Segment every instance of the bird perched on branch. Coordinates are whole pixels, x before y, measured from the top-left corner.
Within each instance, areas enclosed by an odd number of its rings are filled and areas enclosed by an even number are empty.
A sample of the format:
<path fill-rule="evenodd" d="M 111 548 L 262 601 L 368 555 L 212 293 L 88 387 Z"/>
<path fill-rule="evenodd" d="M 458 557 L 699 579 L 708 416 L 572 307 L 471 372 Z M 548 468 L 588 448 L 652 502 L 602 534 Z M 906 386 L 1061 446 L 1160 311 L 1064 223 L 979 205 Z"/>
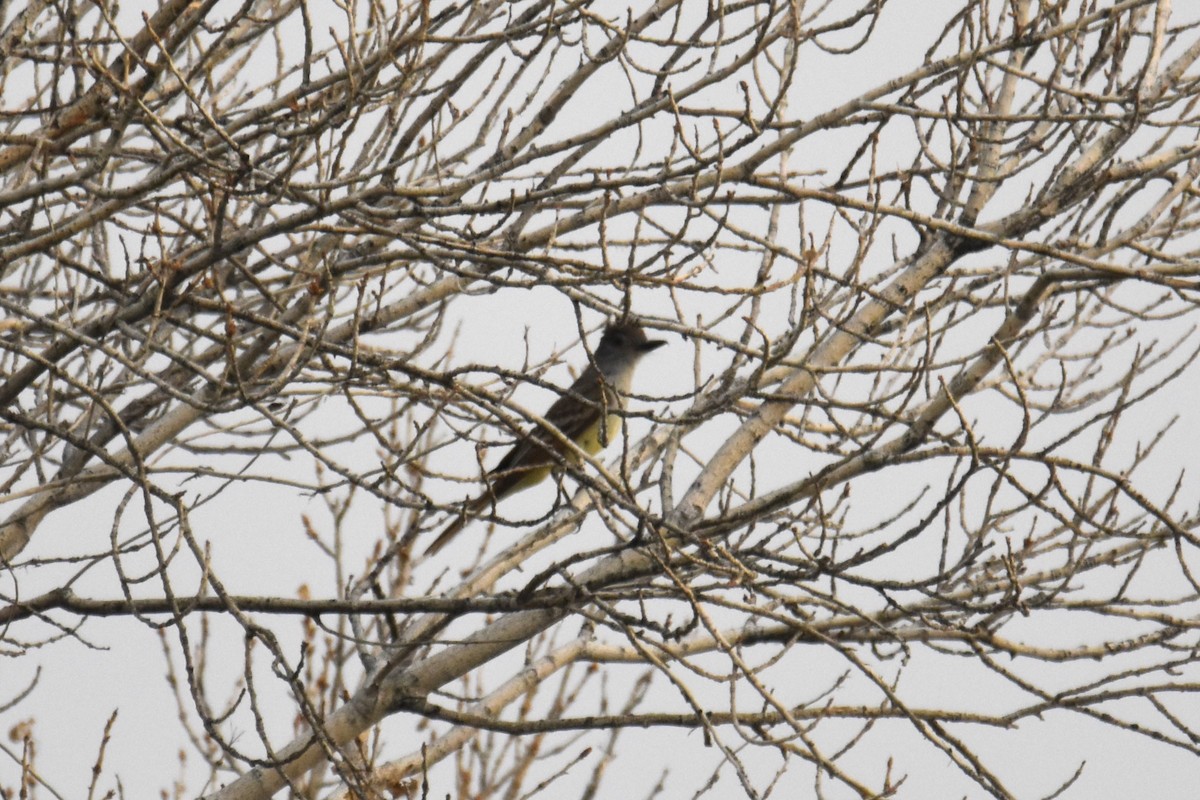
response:
<path fill-rule="evenodd" d="M 566 439 L 591 456 L 597 453 L 619 435 L 624 395 L 629 392 L 634 371 L 641 357 L 663 345 L 665 341 L 648 339 L 644 330 L 637 324 L 625 322 L 611 325 L 605 330 L 588 366 L 580 377 L 556 401 L 542 417 L 554 430 L 539 425 L 519 439 L 486 477 L 487 491 L 467 503 L 459 515 L 431 544 L 425 552 L 429 555 L 436 553 L 457 534 L 468 521 L 489 505 L 540 482 L 563 463 L 578 462 L 576 454 Z"/>

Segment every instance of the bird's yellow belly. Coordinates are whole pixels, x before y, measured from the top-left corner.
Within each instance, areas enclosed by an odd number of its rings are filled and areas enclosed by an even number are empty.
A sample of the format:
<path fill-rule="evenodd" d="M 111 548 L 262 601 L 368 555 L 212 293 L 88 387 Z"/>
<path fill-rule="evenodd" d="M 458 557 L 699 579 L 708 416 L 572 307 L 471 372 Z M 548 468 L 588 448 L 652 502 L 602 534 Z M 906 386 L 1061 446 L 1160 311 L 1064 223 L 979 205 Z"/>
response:
<path fill-rule="evenodd" d="M 617 415 L 608 415 L 603 424 L 598 423 L 585 431 L 576 442 L 581 449 L 590 455 L 595 455 L 610 443 L 619 435 L 621 423 L 621 417 Z"/>
<path fill-rule="evenodd" d="M 603 424 L 596 424 L 584 431 L 575 442 L 579 449 L 590 455 L 596 455 L 618 436 L 621 428 L 622 418 L 617 415 L 609 415 Z M 555 462 L 518 470 L 522 473 L 520 481 L 512 486 L 511 491 L 515 493 L 530 488 L 544 480 L 559 465 Z M 579 460 L 573 449 L 562 456 L 569 463 L 577 464 Z"/>

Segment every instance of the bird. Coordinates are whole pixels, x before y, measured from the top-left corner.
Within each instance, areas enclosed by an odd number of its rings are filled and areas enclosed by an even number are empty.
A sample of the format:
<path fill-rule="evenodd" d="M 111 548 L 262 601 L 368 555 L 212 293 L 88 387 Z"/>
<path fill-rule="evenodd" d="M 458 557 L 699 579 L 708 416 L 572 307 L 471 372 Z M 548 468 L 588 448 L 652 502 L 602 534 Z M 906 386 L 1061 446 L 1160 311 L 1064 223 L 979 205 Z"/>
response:
<path fill-rule="evenodd" d="M 457 535 L 468 521 L 489 505 L 539 483 L 564 462 L 577 463 L 577 455 L 564 439 L 569 440 L 588 455 L 596 455 L 620 433 L 623 396 L 629 392 L 635 368 L 642 357 L 667 343 L 662 340 L 650 340 L 640 325 L 627 321 L 612 323 L 606 328 L 588 366 L 575 382 L 553 403 L 543 416 L 544 422 L 555 428 L 557 433 L 538 426 L 521 437 L 485 477 L 487 487 L 485 492 L 466 503 L 456 518 L 426 549 L 426 556 L 435 554 Z"/>

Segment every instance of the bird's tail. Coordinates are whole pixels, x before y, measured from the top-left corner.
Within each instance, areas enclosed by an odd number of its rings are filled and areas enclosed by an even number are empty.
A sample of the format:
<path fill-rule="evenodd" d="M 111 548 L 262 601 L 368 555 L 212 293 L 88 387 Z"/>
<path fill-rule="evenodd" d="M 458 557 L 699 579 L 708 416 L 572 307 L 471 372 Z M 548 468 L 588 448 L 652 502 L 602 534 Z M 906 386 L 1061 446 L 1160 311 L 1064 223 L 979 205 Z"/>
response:
<path fill-rule="evenodd" d="M 423 552 L 425 556 L 433 556 L 460 532 L 462 528 L 482 510 L 489 502 L 489 497 L 485 494 L 467 503 L 456 517 Z"/>

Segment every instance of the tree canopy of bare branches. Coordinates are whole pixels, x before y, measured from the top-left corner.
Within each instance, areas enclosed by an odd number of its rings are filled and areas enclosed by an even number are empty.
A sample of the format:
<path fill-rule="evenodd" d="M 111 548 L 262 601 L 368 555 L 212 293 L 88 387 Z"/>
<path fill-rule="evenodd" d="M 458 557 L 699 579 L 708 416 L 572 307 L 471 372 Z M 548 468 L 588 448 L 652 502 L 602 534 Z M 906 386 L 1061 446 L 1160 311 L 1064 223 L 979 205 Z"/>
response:
<path fill-rule="evenodd" d="M 7 719 L 0 795 L 302 797 L 1097 796 L 1125 781 L 1154 797 L 1185 796 L 1200 755 L 1197 486 L 1186 468 L 1200 435 L 1199 197 L 1200 10 L 1163 0 L 765 0 L 690 2 L 171 0 L 156 4 L 33 0 L 1 5 L 0 64 L 0 707 Z M 669 344 L 646 357 L 623 405 L 621 435 L 600 455 L 572 452 L 537 489 L 478 508 L 487 472 L 591 359 L 602 327 L 630 319 Z M 425 545 L 455 519 L 464 525 L 452 548 L 430 557 Z"/>

